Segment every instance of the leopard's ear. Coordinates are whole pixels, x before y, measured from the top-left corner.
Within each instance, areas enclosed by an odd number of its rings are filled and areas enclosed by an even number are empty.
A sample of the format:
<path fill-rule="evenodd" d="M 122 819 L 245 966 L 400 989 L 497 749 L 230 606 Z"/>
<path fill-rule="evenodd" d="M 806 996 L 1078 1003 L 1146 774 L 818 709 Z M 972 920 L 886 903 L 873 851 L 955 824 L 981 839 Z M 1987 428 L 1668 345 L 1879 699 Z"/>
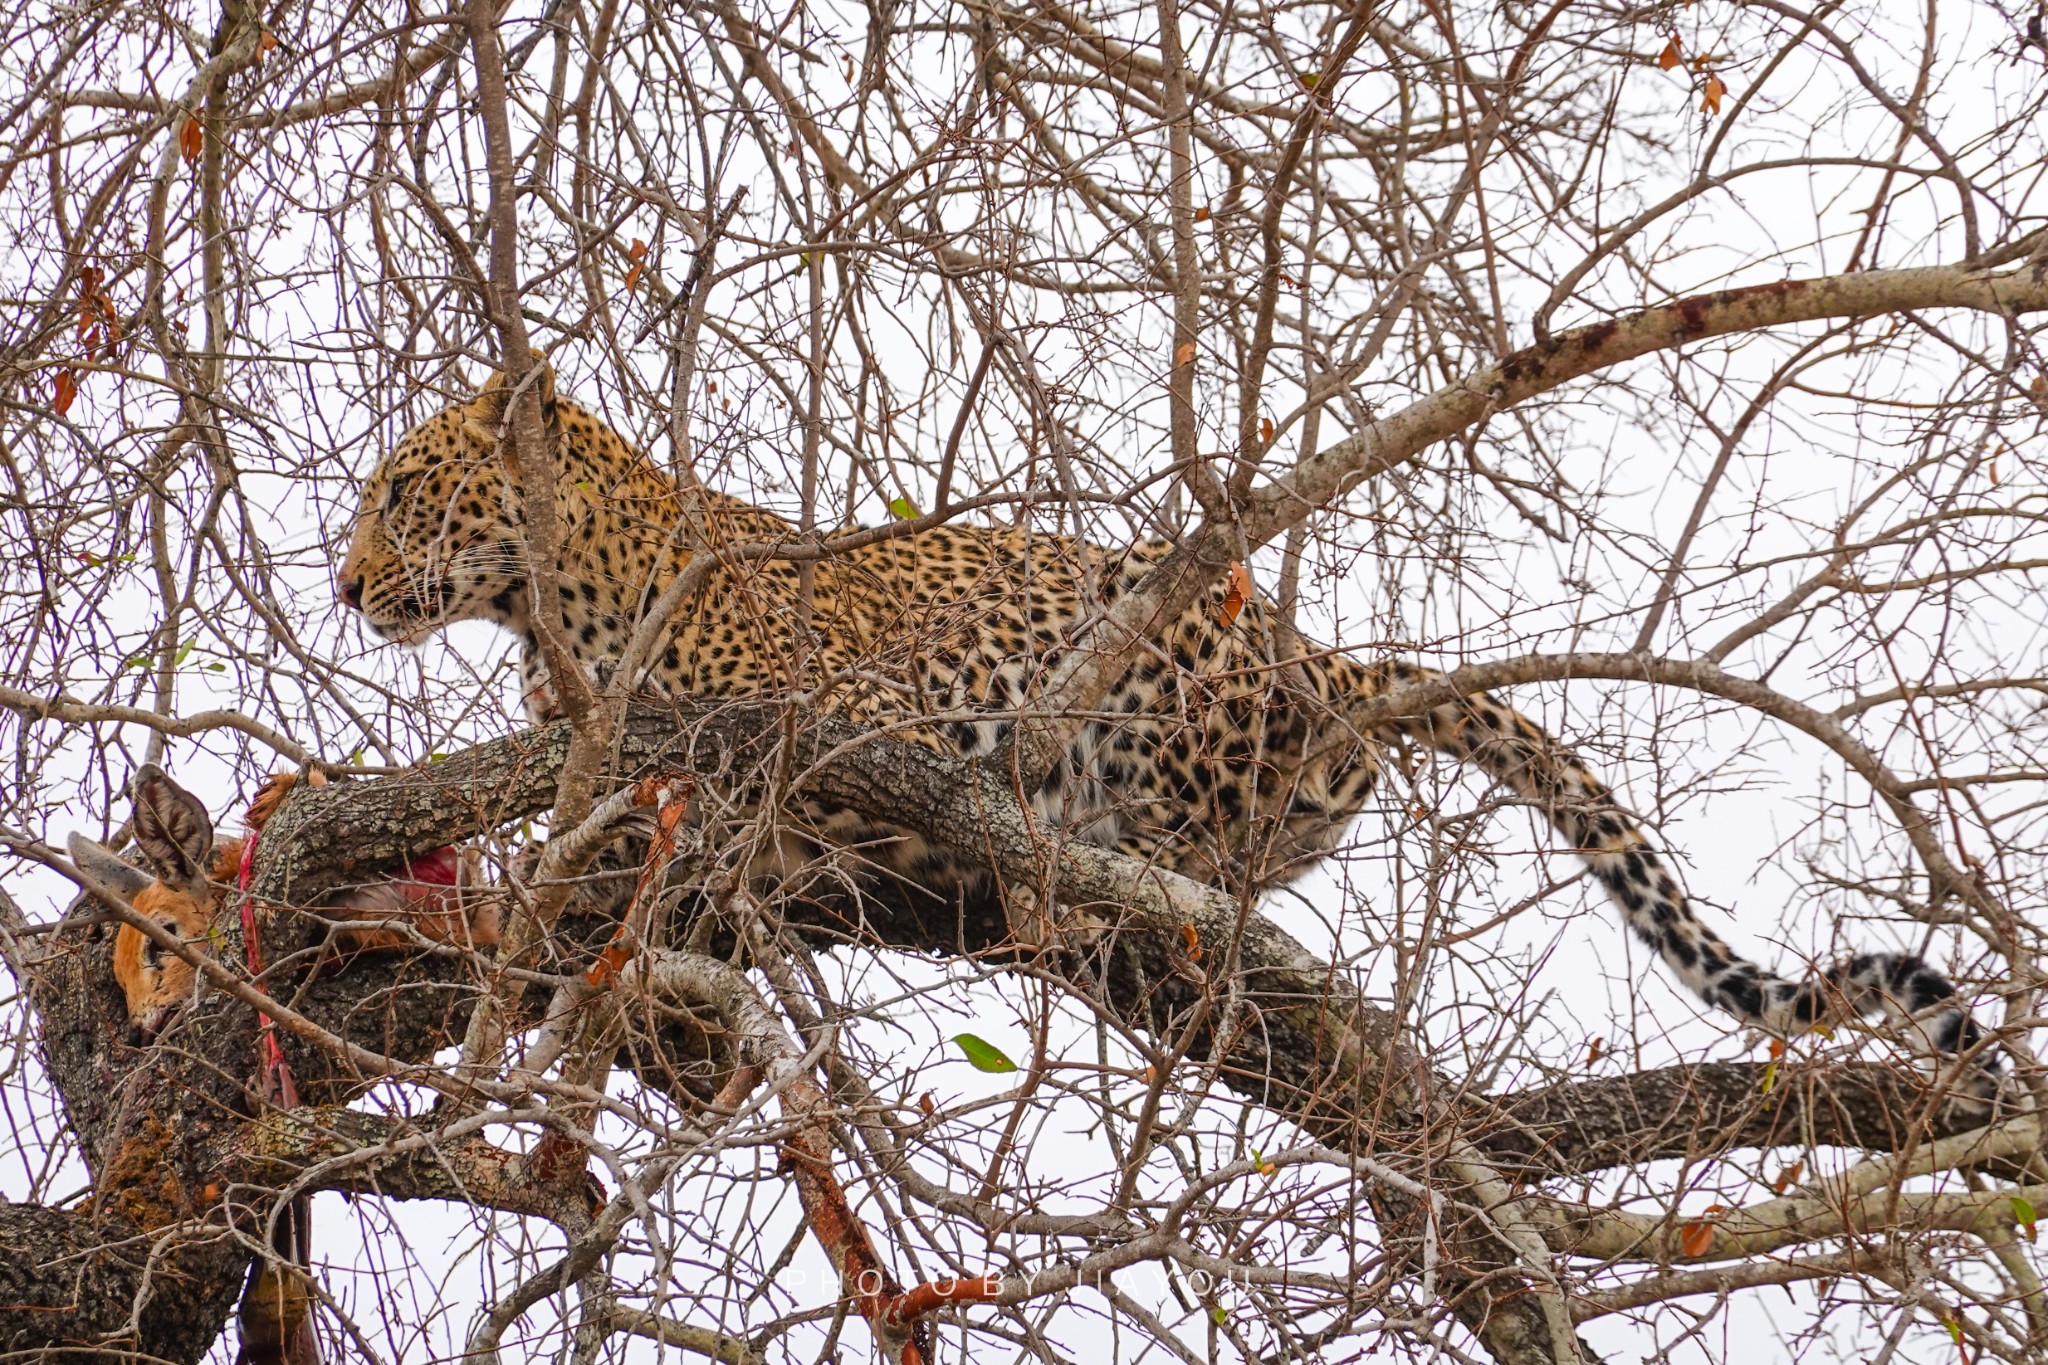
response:
<path fill-rule="evenodd" d="M 506 372 L 501 369 L 493 372 L 476 397 L 465 409 L 465 433 L 483 444 L 495 446 L 503 429 L 511 388 Z M 531 384 L 538 394 L 544 418 L 552 422 L 557 401 L 553 368 L 546 353 L 536 348 L 532 352 L 532 363 L 538 372 Z"/>
<path fill-rule="evenodd" d="M 134 837 L 145 856 L 167 884 L 203 894 L 213 850 L 213 825 L 203 803 L 172 781 L 156 764 L 144 764 L 134 779 Z"/>

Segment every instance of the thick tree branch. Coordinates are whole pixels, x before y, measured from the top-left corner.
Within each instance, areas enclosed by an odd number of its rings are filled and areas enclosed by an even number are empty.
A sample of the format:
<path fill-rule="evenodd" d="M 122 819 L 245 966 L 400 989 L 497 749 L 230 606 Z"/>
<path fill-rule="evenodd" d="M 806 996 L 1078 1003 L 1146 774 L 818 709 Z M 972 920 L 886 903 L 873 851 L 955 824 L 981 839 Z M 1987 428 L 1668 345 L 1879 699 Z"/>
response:
<path fill-rule="evenodd" d="M 1177 999 L 1172 961 L 1188 929 L 1217 950 L 1235 944 L 1239 973 L 1261 1012 L 1260 1042 L 1238 1039 L 1220 1074 L 1228 1083 L 1267 1103 L 1345 1128 L 1376 1101 L 1409 1095 L 1419 1062 L 1390 1016 L 1341 985 L 1330 967 L 1259 913 L 1204 885 L 1038 829 L 1023 819 L 1004 781 L 983 767 L 826 720 L 799 727 L 794 765 L 804 786 L 857 809 L 880 813 L 989 863 L 1009 888 L 1041 887 L 1066 914 L 1069 934 L 1099 938 L 1105 1001 L 1141 1023 Z M 1914 1078 L 1877 1066 L 1802 1067 L 1787 1059 L 1773 1097 L 1761 1094 L 1762 1066 L 1728 1062 L 1617 1079 L 1566 1083 L 1497 1100 L 1467 1100 L 1481 1147 L 1499 1164 L 1534 1175 L 1572 1174 L 1695 1150 L 1688 1144 L 1719 1133 L 1732 1145 L 1774 1144 L 1802 1131 L 1817 1141 L 1881 1148 L 1918 1138 L 1910 1101 L 1922 1093 Z M 569 733 L 560 722 L 465 751 L 401 777 L 300 790 L 272 820 L 256 894 L 280 904 L 313 899 L 379 866 L 546 810 Z M 621 743 L 622 781 L 647 772 L 693 771 L 707 781 L 735 783 L 766 765 L 787 733 L 779 705 L 633 707 Z M 862 903 L 858 930 L 832 905 L 794 903 L 792 925 L 811 933 L 913 952 L 987 952 L 1002 947 L 1008 928 L 999 907 L 970 900 L 954 906 L 879 890 Z M 1957 1131 L 1952 1120 L 1929 1120 L 1928 1132 Z"/>

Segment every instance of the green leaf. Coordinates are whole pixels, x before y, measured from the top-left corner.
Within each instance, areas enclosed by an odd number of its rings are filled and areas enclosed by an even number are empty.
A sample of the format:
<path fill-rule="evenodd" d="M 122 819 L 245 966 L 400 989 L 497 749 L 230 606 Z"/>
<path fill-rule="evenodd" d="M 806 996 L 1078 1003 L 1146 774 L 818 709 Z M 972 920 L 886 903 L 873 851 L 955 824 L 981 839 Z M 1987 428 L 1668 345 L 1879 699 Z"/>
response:
<path fill-rule="evenodd" d="M 1958 1347 L 1962 1346 L 1964 1337 L 1963 1328 L 1960 1320 L 1952 1316 L 1945 1316 L 1942 1320 L 1953 1340 Z"/>
<path fill-rule="evenodd" d="M 204 664 L 205 670 L 217 673 L 222 673 L 226 671 L 226 666 L 224 662 L 216 661 Z"/>
<path fill-rule="evenodd" d="M 1015 1063 L 997 1047 L 972 1033 L 963 1033 L 955 1036 L 951 1040 L 959 1046 L 967 1059 L 977 1070 L 987 1073 L 1009 1073 L 1018 1069 Z"/>
<path fill-rule="evenodd" d="M 2037 1220 L 2036 1211 L 2029 1201 L 2023 1197 L 2016 1195 L 2011 1197 L 2010 1202 L 2014 1216 L 2031 1243 L 2037 1239 Z"/>
<path fill-rule="evenodd" d="M 889 501 L 888 510 L 897 518 L 903 520 L 914 520 L 920 515 L 915 505 L 907 498 L 899 497 Z"/>
<path fill-rule="evenodd" d="M 174 666 L 182 666 L 190 656 L 194 648 L 194 642 L 188 641 L 179 649 L 174 658 Z"/>
<path fill-rule="evenodd" d="M 1220 1305 L 1216 1305 L 1211 1308 L 1211 1318 L 1217 1326 L 1224 1326 L 1228 1320 L 1224 1309 Z"/>
<path fill-rule="evenodd" d="M 1779 1064 L 1778 1059 L 1773 1059 L 1767 1066 L 1759 1083 L 1759 1093 L 1765 1095 L 1769 1095 L 1775 1085 Z"/>
<path fill-rule="evenodd" d="M 446 756 L 445 752 L 436 750 L 429 753 L 428 760 L 431 763 L 445 760 Z"/>

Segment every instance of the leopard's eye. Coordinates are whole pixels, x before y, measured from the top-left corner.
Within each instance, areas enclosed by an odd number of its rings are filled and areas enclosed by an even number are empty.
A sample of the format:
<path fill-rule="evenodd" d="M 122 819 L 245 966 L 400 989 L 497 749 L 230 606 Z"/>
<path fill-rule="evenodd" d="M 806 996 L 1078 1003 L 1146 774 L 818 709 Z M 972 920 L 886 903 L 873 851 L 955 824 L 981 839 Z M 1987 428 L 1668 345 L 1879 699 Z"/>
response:
<path fill-rule="evenodd" d="M 387 488 L 384 504 L 384 510 L 387 514 L 396 510 L 403 503 L 411 500 L 414 488 L 420 476 L 420 471 L 411 471 L 394 476 Z"/>

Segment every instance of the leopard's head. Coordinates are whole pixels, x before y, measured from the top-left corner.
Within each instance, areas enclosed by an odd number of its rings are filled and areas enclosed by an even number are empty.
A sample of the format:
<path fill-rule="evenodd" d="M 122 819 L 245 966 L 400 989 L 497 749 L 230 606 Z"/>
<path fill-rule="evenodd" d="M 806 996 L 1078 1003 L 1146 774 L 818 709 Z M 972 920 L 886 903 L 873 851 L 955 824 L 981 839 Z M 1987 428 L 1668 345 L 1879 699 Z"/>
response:
<path fill-rule="evenodd" d="M 527 595 L 518 500 L 510 496 L 499 449 L 511 393 L 501 371 L 471 400 L 450 405 L 410 430 L 376 466 L 362 487 L 350 545 L 335 582 L 338 597 L 382 637 L 415 644 L 450 622 L 484 618 L 518 631 L 525 627 Z M 552 371 L 542 360 L 533 372 L 546 421 L 557 421 Z"/>

